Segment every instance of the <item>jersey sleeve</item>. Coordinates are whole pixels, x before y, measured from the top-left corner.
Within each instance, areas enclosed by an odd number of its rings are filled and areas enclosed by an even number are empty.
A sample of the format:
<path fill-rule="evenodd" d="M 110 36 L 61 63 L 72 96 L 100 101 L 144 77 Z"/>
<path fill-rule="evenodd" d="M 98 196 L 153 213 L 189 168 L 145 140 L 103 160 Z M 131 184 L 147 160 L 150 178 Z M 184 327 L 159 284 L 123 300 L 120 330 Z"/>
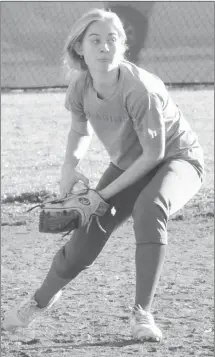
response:
<path fill-rule="evenodd" d="M 83 106 L 83 87 L 82 82 L 77 76 L 69 85 L 66 92 L 65 104 L 65 108 L 71 112 L 80 122 L 85 122 L 87 121 Z"/>

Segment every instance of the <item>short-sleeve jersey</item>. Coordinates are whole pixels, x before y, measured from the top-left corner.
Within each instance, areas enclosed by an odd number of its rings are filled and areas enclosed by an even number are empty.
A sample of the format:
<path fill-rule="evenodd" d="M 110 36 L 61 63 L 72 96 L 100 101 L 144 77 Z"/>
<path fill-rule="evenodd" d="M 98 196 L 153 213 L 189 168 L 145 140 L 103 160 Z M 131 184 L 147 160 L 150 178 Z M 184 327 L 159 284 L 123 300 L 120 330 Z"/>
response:
<path fill-rule="evenodd" d="M 203 154 L 197 136 L 192 130 L 189 124 L 178 107 L 174 102 L 168 92 L 164 83 L 156 76 L 141 68 L 127 61 L 123 61 L 120 65 L 120 72 L 119 79 L 116 90 L 110 98 L 106 99 L 100 99 L 94 89 L 92 79 L 88 71 L 80 73 L 76 78 L 72 80 L 67 90 L 66 96 L 65 107 L 77 116 L 78 120 L 83 122 L 89 120 L 96 134 L 103 144 L 107 151 L 113 164 L 125 171 L 146 149 L 146 145 L 153 149 L 153 139 L 162 132 L 165 132 L 165 155 L 164 160 L 177 158 L 181 158 L 191 162 L 198 170 L 203 171 Z"/>

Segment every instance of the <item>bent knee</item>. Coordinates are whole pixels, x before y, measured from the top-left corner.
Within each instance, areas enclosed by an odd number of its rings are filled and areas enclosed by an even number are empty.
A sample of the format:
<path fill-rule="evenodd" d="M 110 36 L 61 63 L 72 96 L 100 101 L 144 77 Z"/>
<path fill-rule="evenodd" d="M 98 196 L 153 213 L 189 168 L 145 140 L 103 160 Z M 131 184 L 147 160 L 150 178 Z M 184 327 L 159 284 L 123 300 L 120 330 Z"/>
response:
<path fill-rule="evenodd" d="M 133 213 L 134 224 L 133 224 L 135 235 L 136 240 L 136 244 L 151 243 L 163 244 L 167 244 L 167 226 L 169 215 L 169 209 L 167 204 L 158 199 L 155 200 L 151 201 L 148 200 L 141 204 L 138 201 L 135 205 Z"/>
<path fill-rule="evenodd" d="M 83 255 L 79 255 L 77 254 L 73 256 L 72 257 L 66 254 L 65 253 L 65 245 L 64 247 L 58 251 L 53 261 L 56 273 L 62 278 L 71 279 L 75 278 L 80 272 L 89 268 L 93 266 L 94 262 L 95 261 L 89 258 L 91 257 L 86 257 Z"/>

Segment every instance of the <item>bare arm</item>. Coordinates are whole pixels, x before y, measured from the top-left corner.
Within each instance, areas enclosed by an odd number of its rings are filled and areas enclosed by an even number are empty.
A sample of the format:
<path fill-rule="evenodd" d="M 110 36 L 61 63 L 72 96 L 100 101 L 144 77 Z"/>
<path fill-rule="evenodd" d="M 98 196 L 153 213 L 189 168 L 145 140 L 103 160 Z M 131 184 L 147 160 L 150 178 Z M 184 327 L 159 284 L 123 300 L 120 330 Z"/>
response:
<path fill-rule="evenodd" d="M 83 122 L 79 121 L 77 116 L 76 118 L 74 114 L 72 114 L 72 123 L 70 131 L 68 135 L 65 157 L 61 172 L 60 189 L 61 194 L 63 195 L 71 191 L 76 182 L 80 180 L 84 182 L 87 186 L 89 182 L 89 180 L 85 175 L 80 173 L 75 169 L 79 162 L 85 155 L 89 147 L 93 133 L 93 130 L 91 126 L 88 121 Z"/>
<path fill-rule="evenodd" d="M 85 133 L 84 134 L 84 130 L 75 131 L 75 128 L 71 128 L 71 129 L 68 135 L 64 165 L 69 165 L 73 167 L 74 168 L 76 167 L 80 159 L 82 159 L 86 153 L 89 147 L 91 141 L 92 135 L 89 128 L 89 132 Z"/>
<path fill-rule="evenodd" d="M 82 159 L 86 153 L 89 147 L 92 138 L 93 132 L 93 130 L 89 122 L 90 121 L 80 121 L 78 116 L 73 113 L 71 115 L 71 121 L 72 119 L 70 131 L 68 135 L 64 164 L 65 165 L 62 166 L 69 165 L 74 168 L 76 167 L 80 159 Z"/>

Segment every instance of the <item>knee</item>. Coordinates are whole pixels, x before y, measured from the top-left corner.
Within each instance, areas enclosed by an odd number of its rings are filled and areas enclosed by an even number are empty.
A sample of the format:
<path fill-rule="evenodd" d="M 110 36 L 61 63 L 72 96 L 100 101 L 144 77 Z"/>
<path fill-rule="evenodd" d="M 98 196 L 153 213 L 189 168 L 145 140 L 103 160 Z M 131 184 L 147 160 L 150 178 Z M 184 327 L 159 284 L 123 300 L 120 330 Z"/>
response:
<path fill-rule="evenodd" d="M 161 198 L 151 199 L 144 199 L 142 196 L 142 199 L 136 201 L 133 212 L 134 225 L 134 229 L 136 241 L 136 244 L 151 243 L 163 244 L 167 244 L 167 226 L 169 215 L 169 210 L 168 203 Z"/>
<path fill-rule="evenodd" d="M 82 254 L 72 254 L 72 256 L 68 254 L 65 246 L 64 245 L 57 253 L 54 258 L 53 265 L 54 263 L 56 273 L 61 277 L 65 279 L 74 279 L 80 272 L 89 268 L 93 266 L 94 262 L 91 258 Z"/>

